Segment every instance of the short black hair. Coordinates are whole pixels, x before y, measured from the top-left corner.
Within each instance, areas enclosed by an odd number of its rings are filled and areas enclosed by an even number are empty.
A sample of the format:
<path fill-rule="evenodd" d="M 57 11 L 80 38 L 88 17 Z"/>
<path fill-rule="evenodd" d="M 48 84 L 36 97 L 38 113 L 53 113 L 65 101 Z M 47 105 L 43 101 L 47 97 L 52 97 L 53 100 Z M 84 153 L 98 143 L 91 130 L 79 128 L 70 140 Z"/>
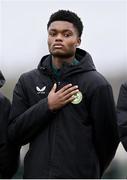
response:
<path fill-rule="evenodd" d="M 58 11 L 52 14 L 51 15 L 47 25 L 47 29 L 48 29 L 51 23 L 55 21 L 67 21 L 73 24 L 76 29 L 77 29 L 79 37 L 81 37 L 83 29 L 83 24 L 81 20 L 77 15 L 77 14 L 71 11 L 67 10 L 58 10 Z"/>

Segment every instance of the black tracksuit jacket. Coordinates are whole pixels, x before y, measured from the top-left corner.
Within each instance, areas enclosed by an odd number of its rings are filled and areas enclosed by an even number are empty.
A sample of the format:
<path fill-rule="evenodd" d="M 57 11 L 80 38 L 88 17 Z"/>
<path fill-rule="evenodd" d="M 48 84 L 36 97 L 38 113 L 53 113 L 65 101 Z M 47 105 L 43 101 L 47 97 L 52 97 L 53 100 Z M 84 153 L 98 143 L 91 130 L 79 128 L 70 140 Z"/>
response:
<path fill-rule="evenodd" d="M 79 60 L 79 64 L 75 65 L 70 65 L 64 64 L 61 70 L 61 78 L 58 83 L 58 90 L 66 84 L 71 83 L 74 85 L 78 85 L 83 97 L 82 101 L 78 104 L 74 104 L 70 103 L 54 113 L 49 110 L 47 101 L 47 97 L 56 79 L 52 73 L 51 62 L 51 55 L 47 55 L 42 58 L 37 69 L 35 69 L 22 75 L 16 85 L 14 92 L 11 112 L 10 115 L 9 136 L 11 141 L 21 145 L 28 143 L 30 143 L 29 150 L 24 161 L 24 178 L 100 178 L 104 171 L 111 161 L 115 154 L 118 143 L 118 135 L 116 123 L 116 117 L 115 108 L 112 91 L 110 84 L 106 81 L 104 77 L 96 71 L 90 55 L 85 50 L 77 49 L 75 58 Z"/>
<path fill-rule="evenodd" d="M 1 92 L 0 94 L 0 179 L 4 179 L 5 178 L 7 179 L 12 177 L 16 171 L 18 166 L 19 158 L 19 148 L 15 147 L 15 145 L 10 144 L 8 141 L 7 133 L 8 123 L 8 118 L 11 106 L 10 102 Z M 5 81 L 3 76 L 0 70 L 0 87 L 2 87 Z"/>
<path fill-rule="evenodd" d="M 121 85 L 118 99 L 117 106 L 117 117 L 118 121 L 119 133 L 120 139 L 126 151 L 127 151 L 127 82 L 126 82 Z"/>

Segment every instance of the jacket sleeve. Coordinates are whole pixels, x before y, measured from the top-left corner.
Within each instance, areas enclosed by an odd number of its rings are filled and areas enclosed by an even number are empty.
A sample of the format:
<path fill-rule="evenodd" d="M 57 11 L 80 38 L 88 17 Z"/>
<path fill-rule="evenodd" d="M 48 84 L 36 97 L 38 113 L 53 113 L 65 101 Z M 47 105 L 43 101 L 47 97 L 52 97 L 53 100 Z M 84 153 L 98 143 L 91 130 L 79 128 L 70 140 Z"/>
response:
<path fill-rule="evenodd" d="M 122 84 L 120 88 L 119 97 L 118 95 L 117 110 L 117 117 L 118 121 L 119 133 L 120 139 L 126 151 L 127 151 L 127 84 Z"/>
<path fill-rule="evenodd" d="M 8 99 L 1 95 L 0 98 L 0 177 L 3 178 L 11 178 L 14 174 L 16 171 L 18 167 L 19 161 L 19 149 L 18 147 L 14 145 L 9 143 L 8 140 L 7 134 L 8 118 L 11 105 Z"/>
<path fill-rule="evenodd" d="M 53 113 L 49 110 L 48 106 L 48 102 L 47 98 L 42 99 L 38 102 L 35 104 L 30 106 L 29 103 L 29 98 L 28 99 L 25 89 L 23 81 L 22 83 L 22 78 L 20 78 L 14 90 L 12 105 L 10 116 L 8 132 L 10 141 L 12 142 L 20 145 L 24 145 L 28 143 L 40 132 L 46 127 L 50 120 L 52 120 L 53 117 L 55 113 Z M 29 97 L 31 98 L 33 98 L 34 97 Z"/>
<path fill-rule="evenodd" d="M 119 142 L 117 126 L 116 113 L 114 101 L 113 96 L 112 89 L 110 85 L 103 85 L 105 86 L 98 87 L 95 92 L 92 99 L 91 106 L 91 113 L 93 125 L 93 136 L 96 149 L 99 159 L 101 171 L 101 176 L 110 163 L 114 156 Z"/>

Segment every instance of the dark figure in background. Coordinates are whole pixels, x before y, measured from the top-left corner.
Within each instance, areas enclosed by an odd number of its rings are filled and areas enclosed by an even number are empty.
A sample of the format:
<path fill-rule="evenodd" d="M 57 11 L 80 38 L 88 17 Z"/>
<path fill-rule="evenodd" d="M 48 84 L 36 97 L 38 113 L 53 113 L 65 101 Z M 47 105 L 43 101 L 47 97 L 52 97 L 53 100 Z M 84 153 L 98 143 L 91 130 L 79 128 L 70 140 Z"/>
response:
<path fill-rule="evenodd" d="M 37 68 L 29 72 L 22 74 L 14 90 L 12 106 L 10 117 L 9 134 L 10 140 L 18 145 L 30 144 L 29 150 L 25 158 L 24 165 L 24 178 L 96 178 L 100 178 L 115 155 L 118 143 L 118 136 L 116 120 L 116 115 L 112 89 L 110 85 L 101 74 L 97 72 L 94 65 L 90 54 L 84 50 L 77 48 L 80 44 L 83 27 L 81 20 L 74 12 L 64 10 L 60 10 L 52 14 L 47 25 L 48 37 L 48 45 L 50 54 L 43 56 Z"/>
<path fill-rule="evenodd" d="M 11 106 L 10 102 L 1 92 L 0 94 L 0 179 L 5 179 L 3 178 L 9 179 L 7 178 L 12 178 L 12 177 L 16 171 L 18 166 L 19 160 L 19 149 L 18 149 L 14 146 L 13 145 L 8 143 L 8 139 L 7 135 L 8 119 Z M 0 70 L 0 88 L 2 87 L 5 81 L 5 80 Z"/>
<path fill-rule="evenodd" d="M 120 139 L 126 151 L 127 151 L 127 82 L 125 83 L 124 83 L 121 85 L 118 99 L 117 106 L 117 117 L 118 121 L 119 133 Z"/>

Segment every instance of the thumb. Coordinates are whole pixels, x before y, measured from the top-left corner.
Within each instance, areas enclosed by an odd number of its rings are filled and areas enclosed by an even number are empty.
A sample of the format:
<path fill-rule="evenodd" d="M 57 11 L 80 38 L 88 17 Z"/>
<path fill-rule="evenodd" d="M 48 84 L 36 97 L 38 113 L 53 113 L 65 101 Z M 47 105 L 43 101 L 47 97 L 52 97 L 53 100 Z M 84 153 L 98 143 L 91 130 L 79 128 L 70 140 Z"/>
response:
<path fill-rule="evenodd" d="M 53 86 L 52 91 L 55 92 L 57 87 L 57 86 L 56 82 Z"/>

